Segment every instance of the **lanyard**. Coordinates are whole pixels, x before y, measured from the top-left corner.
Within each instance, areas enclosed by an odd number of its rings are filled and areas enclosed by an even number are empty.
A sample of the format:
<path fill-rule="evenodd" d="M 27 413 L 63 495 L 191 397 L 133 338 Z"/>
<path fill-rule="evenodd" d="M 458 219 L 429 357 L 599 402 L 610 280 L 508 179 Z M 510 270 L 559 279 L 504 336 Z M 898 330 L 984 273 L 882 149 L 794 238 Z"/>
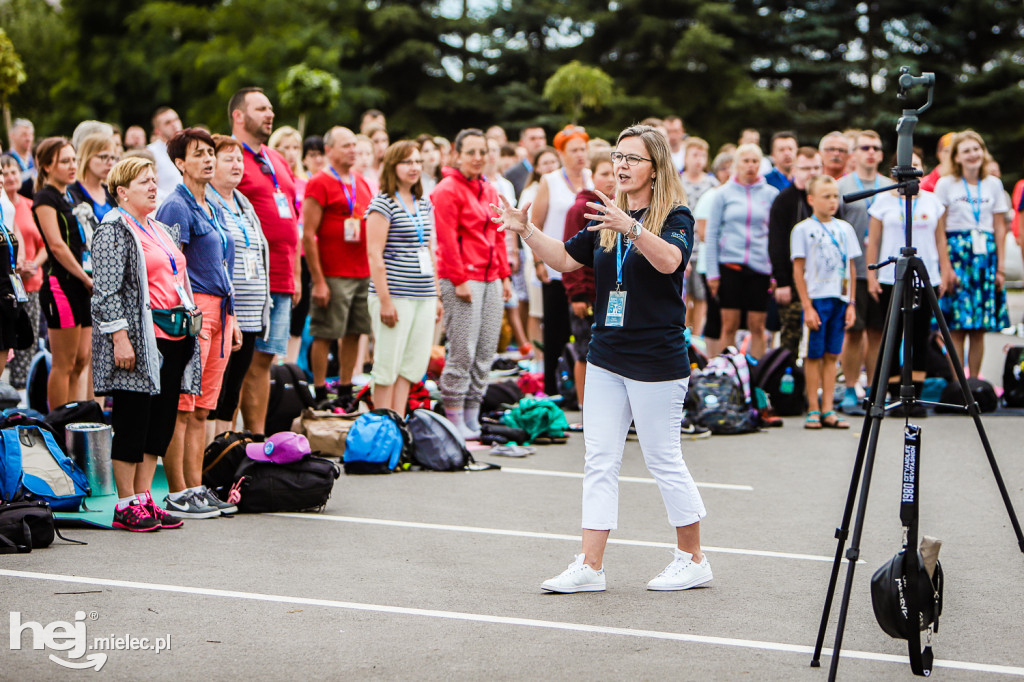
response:
<path fill-rule="evenodd" d="M 270 172 L 274 186 L 276 191 L 280 191 L 280 187 L 277 180 L 274 167 L 266 153 L 265 149 L 261 144 L 261 149 L 259 154 L 256 152 L 245 143 L 239 140 L 240 144 L 255 157 L 260 155 L 266 164 Z"/>
<path fill-rule="evenodd" d="M 9 153 L 15 160 L 18 164 L 22 172 L 28 171 L 34 168 L 34 160 L 31 156 L 27 162 L 14 150 L 12 148 Z"/>
<path fill-rule="evenodd" d="M 99 208 L 105 208 L 104 214 L 112 208 L 111 204 L 107 203 L 100 204 L 93 198 L 79 180 L 76 184 L 81 192 L 92 205 L 94 214 L 98 220 L 102 220 L 102 215 L 101 217 Z"/>
<path fill-rule="evenodd" d="M 866 189 L 860 177 L 855 171 L 853 174 L 859 190 L 862 191 Z M 875 195 L 867 199 L 867 205 L 869 209 L 870 209 L 875 199 Z M 879 187 L 879 179 L 877 175 L 876 176 L 873 183 L 873 188 L 876 189 Z"/>
<path fill-rule="evenodd" d="M 72 213 L 79 231 L 80 237 L 82 242 L 83 248 L 87 248 L 87 241 L 85 232 L 81 225 L 76 216 Z M 65 193 L 68 201 L 71 206 L 74 207 L 75 203 L 73 198 L 68 189 L 66 189 Z"/>
<path fill-rule="evenodd" d="M 569 188 L 575 195 L 578 191 L 574 185 L 570 181 L 566 171 L 563 166 L 562 173 L 563 177 L 566 184 Z"/>
<path fill-rule="evenodd" d="M 910 218 L 911 222 L 911 226 L 913 226 L 913 221 L 916 215 L 916 205 L 919 197 L 915 196 L 912 202 L 911 213 Z M 901 212 L 903 216 L 905 222 L 907 217 L 906 215 L 905 200 L 899 200 L 901 208 Z"/>
<path fill-rule="evenodd" d="M 246 225 L 246 220 L 234 194 L 232 192 L 232 202 L 237 210 L 230 208 L 224 199 L 215 188 L 210 185 L 211 190 L 217 195 L 219 201 L 225 210 L 232 214 L 242 233 L 245 239 L 246 248 L 250 248 L 251 244 L 250 239 Z"/>
<path fill-rule="evenodd" d="M 177 277 L 178 271 L 174 257 L 170 249 L 165 246 L 162 239 L 158 235 L 160 229 L 155 227 L 152 236 L 136 219 L 123 209 L 117 209 L 143 232 L 147 236 L 159 246 L 169 258 L 173 274 Z M 149 222 L 148 217 L 146 222 Z"/>
<path fill-rule="evenodd" d="M 214 207 L 210 204 L 210 213 L 208 216 L 202 209 L 192 191 L 182 182 L 181 186 L 193 200 L 199 210 L 207 221 L 215 228 L 222 242 L 223 258 L 226 261 L 228 257 L 228 245 L 227 236 L 223 227 L 221 226 Z"/>
<path fill-rule="evenodd" d="M 622 271 L 624 262 L 630 251 L 632 245 L 632 241 L 628 241 L 624 255 L 622 252 L 622 246 L 623 236 L 619 233 L 616 238 L 616 254 L 617 276 L 616 280 L 617 290 L 620 290 L 622 281 Z M 643 221 L 642 219 L 635 219 L 642 225 Z"/>
<path fill-rule="evenodd" d="M 962 178 L 962 180 L 967 197 L 967 201 L 970 205 L 975 220 L 976 226 L 980 226 L 982 195 L 980 178 L 977 184 L 978 194 L 976 199 L 972 199 L 966 178 Z"/>
<path fill-rule="evenodd" d="M 352 188 L 350 193 L 348 186 L 342 181 L 340 176 L 332 166 L 328 166 L 329 169 L 341 185 L 345 194 L 348 206 L 348 212 L 350 215 L 354 215 L 354 211 L 356 195 L 356 187 L 355 176 L 350 171 L 350 176 L 352 180 Z"/>
<path fill-rule="evenodd" d="M 0 230 L 2 230 L 8 245 L 11 269 L 11 274 L 15 273 L 16 269 L 15 247 L 16 247 L 14 238 L 11 232 L 9 232 L 4 221 L 4 217 L 2 203 L 0 203 Z"/>
<path fill-rule="evenodd" d="M 401 196 L 396 191 L 395 196 L 402 208 L 416 227 L 418 240 L 421 247 L 424 243 L 425 226 L 419 215 L 419 203 L 414 200 L 414 206 L 416 206 L 416 213 L 410 212 Z"/>
<path fill-rule="evenodd" d="M 834 224 L 834 221 L 831 221 L 828 227 L 816 216 L 811 217 L 822 226 L 824 232 L 829 235 L 832 242 L 839 252 L 840 253 L 843 265 L 843 276 L 845 276 L 846 269 L 848 262 L 846 251 L 840 244 L 831 230 L 830 226 Z"/>

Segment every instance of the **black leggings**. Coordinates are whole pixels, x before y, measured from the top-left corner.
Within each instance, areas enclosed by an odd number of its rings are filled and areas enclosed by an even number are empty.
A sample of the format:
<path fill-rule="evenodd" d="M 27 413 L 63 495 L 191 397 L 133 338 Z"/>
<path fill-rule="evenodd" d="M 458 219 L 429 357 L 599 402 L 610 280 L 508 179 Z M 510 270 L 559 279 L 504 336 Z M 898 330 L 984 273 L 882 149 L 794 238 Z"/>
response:
<path fill-rule="evenodd" d="M 193 354 L 195 340 L 192 336 L 179 340 L 157 339 L 157 346 L 163 358 L 160 374 L 161 393 L 154 395 L 132 391 L 112 391 L 113 403 L 111 417 L 113 436 L 111 454 L 113 460 L 135 463 L 142 463 L 144 453 L 163 457 L 172 439 L 176 423 L 177 411 L 183 375 Z"/>
<path fill-rule="evenodd" d="M 242 332 L 242 346 L 238 351 L 232 352 L 227 365 L 218 402 L 216 409 L 210 412 L 208 420 L 218 420 L 232 422 L 240 400 L 241 387 L 252 360 L 254 352 L 255 340 L 261 336 L 261 332 Z"/>
<path fill-rule="evenodd" d="M 570 337 L 570 328 L 568 316 L 569 304 L 562 281 L 553 279 L 542 285 L 544 314 L 543 322 L 544 390 L 548 395 L 559 395 L 557 368 L 558 362 Z"/>

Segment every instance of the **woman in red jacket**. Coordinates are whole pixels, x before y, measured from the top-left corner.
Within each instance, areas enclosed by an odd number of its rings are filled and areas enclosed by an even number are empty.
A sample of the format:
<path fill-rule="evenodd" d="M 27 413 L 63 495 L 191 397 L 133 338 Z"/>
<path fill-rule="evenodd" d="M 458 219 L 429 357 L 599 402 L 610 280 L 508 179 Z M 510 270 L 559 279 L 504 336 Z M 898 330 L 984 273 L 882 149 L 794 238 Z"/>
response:
<path fill-rule="evenodd" d="M 486 162 L 487 145 L 484 133 L 478 129 L 464 129 L 456 137 L 454 148 L 457 168 L 444 167 L 443 178 L 431 194 L 438 245 L 438 272 L 448 343 L 448 353 L 440 384 L 446 414 L 467 440 L 480 436 L 479 411 L 492 361 L 499 339 L 504 302 L 511 296 L 510 273 L 503 236 L 498 232 L 490 206 L 498 202 L 498 191 L 481 176 Z"/>

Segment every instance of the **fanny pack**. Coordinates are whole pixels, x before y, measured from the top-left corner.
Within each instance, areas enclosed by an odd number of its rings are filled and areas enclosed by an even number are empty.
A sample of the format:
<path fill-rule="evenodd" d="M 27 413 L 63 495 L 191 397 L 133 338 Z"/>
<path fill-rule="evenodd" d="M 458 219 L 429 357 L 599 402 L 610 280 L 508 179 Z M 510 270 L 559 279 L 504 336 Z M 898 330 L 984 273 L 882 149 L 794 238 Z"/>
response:
<path fill-rule="evenodd" d="M 198 309 L 189 310 L 184 306 L 177 306 L 170 309 L 152 309 L 153 321 L 159 328 L 170 336 L 178 337 L 185 336 L 197 336 L 202 329 L 203 317 L 202 312 Z"/>

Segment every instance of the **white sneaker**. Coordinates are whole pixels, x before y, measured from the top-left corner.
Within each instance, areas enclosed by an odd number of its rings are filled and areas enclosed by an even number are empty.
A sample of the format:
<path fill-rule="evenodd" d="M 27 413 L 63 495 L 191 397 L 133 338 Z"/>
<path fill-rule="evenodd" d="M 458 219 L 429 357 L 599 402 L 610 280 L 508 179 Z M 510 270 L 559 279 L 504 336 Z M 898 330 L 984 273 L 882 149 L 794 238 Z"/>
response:
<path fill-rule="evenodd" d="M 674 551 L 674 559 L 659 575 L 648 583 L 647 590 L 665 591 L 689 589 L 706 583 L 712 580 L 713 576 L 706 554 L 699 564 L 692 561 L 693 555 L 677 548 Z"/>
<path fill-rule="evenodd" d="M 577 554 L 574 562 L 570 564 L 566 570 L 558 576 L 542 583 L 542 589 L 558 593 L 570 593 L 604 591 L 606 587 L 605 573 L 603 569 L 598 572 L 584 562 L 585 554 Z"/>

